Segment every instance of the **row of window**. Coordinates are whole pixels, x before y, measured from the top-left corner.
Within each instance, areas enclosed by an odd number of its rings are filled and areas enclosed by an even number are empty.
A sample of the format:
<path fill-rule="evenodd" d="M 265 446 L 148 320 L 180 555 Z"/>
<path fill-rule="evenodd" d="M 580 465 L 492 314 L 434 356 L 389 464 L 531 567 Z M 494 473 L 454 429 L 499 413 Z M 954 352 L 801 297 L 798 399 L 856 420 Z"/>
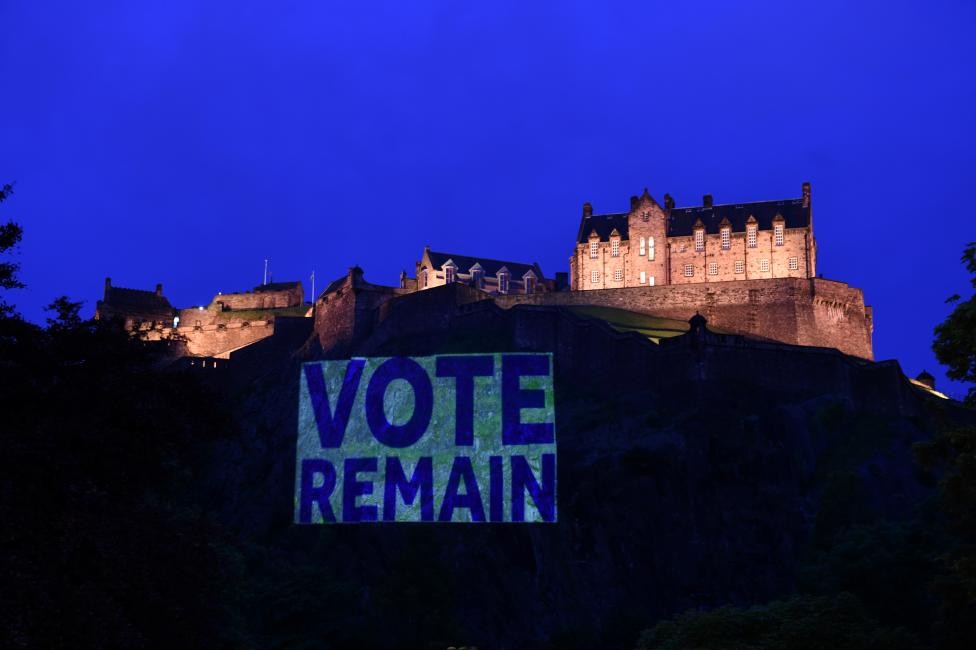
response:
<path fill-rule="evenodd" d="M 759 260 L 759 271 L 765 273 L 770 271 L 770 259 L 763 258 Z M 734 263 L 734 274 L 743 274 L 745 270 L 744 260 L 736 260 Z M 707 267 L 707 271 L 708 275 L 718 275 L 719 271 L 717 262 L 710 262 Z M 694 276 L 694 264 L 685 264 L 683 268 L 685 278 Z M 788 266 L 789 270 L 798 270 L 798 257 L 790 257 L 788 260 Z"/>
<path fill-rule="evenodd" d="M 720 229 L 720 245 L 723 250 L 730 250 L 731 246 L 731 228 L 727 226 Z M 781 222 L 774 225 L 774 244 L 782 247 L 785 243 L 785 226 Z M 747 227 L 747 247 L 752 248 L 757 248 L 757 238 L 758 226 L 750 223 Z M 703 228 L 697 228 L 694 233 L 695 252 L 702 252 L 705 248 L 705 232 Z"/>
<path fill-rule="evenodd" d="M 501 293 L 508 293 L 510 288 L 510 275 L 506 272 L 499 272 L 496 277 L 497 279 L 498 291 Z M 478 269 L 471 270 L 472 286 L 479 288 L 483 288 L 484 284 L 484 275 L 482 270 Z M 457 281 L 456 268 L 452 266 L 444 266 L 445 279 L 445 283 L 453 283 Z M 526 293 L 535 293 L 537 284 L 537 279 L 531 276 L 523 278 Z M 429 280 L 428 269 L 424 268 L 421 272 L 421 287 L 426 289 L 429 285 Z"/>
<path fill-rule="evenodd" d="M 654 275 L 648 276 L 646 271 L 640 271 L 639 276 L 640 284 L 648 283 L 651 287 L 655 285 L 655 279 Z M 593 269 L 591 272 L 591 283 L 596 284 L 600 284 L 601 272 Z M 614 281 L 619 282 L 623 281 L 623 269 L 614 269 L 613 276 Z"/>
<path fill-rule="evenodd" d="M 646 238 L 642 237 L 640 239 L 639 255 L 644 256 L 646 254 L 649 260 L 655 260 L 655 243 L 653 237 Z M 589 257 L 596 260 L 599 256 L 599 241 L 592 241 L 589 245 Z M 611 239 L 611 257 L 620 257 L 620 239 Z"/>

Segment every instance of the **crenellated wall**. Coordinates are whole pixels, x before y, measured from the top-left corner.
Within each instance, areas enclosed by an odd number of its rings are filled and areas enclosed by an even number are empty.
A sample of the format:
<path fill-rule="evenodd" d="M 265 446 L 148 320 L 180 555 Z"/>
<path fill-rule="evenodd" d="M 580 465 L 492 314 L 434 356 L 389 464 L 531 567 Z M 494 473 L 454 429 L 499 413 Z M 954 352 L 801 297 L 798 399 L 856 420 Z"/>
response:
<path fill-rule="evenodd" d="M 862 291 L 842 283 L 818 278 L 778 278 L 733 282 L 637 287 L 530 295 L 500 295 L 492 297 L 496 304 L 506 308 L 518 304 L 557 305 L 593 305 L 613 307 L 663 317 L 686 320 L 697 312 L 705 316 L 713 327 L 790 344 L 834 348 L 853 356 L 873 360 L 872 332 L 873 326 L 871 309 L 864 304 Z"/>

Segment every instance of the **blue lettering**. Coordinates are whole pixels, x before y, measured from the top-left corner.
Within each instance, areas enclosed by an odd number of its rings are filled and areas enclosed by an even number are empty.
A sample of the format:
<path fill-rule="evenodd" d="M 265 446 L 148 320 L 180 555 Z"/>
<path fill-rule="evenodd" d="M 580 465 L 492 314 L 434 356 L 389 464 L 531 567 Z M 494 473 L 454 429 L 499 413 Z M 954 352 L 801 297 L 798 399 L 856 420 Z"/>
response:
<path fill-rule="evenodd" d="M 555 454 L 542 454 L 541 461 L 541 472 L 542 478 L 541 485 L 536 479 L 529 464 L 524 456 L 516 455 L 511 457 L 511 467 L 512 473 L 511 482 L 512 522 L 524 522 L 524 510 L 525 506 L 524 491 L 528 490 L 542 519 L 547 522 L 555 522 L 555 499 L 556 489 Z"/>
<path fill-rule="evenodd" d="M 430 379 L 423 367 L 411 358 L 395 357 L 389 359 L 379 366 L 373 374 L 367 389 L 365 404 L 367 422 L 375 438 L 381 443 L 389 447 L 400 448 L 408 447 L 416 443 L 425 433 L 431 419 L 433 407 L 433 391 Z M 385 393 L 390 383 L 396 379 L 403 379 L 409 383 L 414 393 L 414 409 L 409 421 L 401 425 L 395 425 L 390 422 L 385 413 L 384 404 Z"/>
<path fill-rule="evenodd" d="M 377 460 L 374 456 L 367 458 L 346 458 L 344 466 L 342 509 L 343 522 L 377 521 L 377 505 L 356 505 L 356 497 L 373 494 L 373 481 L 359 481 L 357 476 L 358 472 L 375 472 L 377 468 Z"/>
<path fill-rule="evenodd" d="M 471 520 L 475 522 L 485 522 L 485 514 L 477 481 L 472 466 L 470 458 L 463 456 L 459 456 L 454 459 L 438 520 L 442 522 L 450 522 L 453 518 L 453 513 L 456 508 L 469 508 L 471 515 Z M 458 489 L 462 478 L 465 484 L 465 494 L 458 494 Z"/>
<path fill-rule="evenodd" d="M 432 457 L 421 457 L 416 464 L 412 478 L 408 480 L 398 457 L 386 457 L 386 464 L 383 515 L 383 521 L 396 521 L 397 497 L 397 490 L 402 494 L 404 505 L 413 505 L 419 491 L 420 495 L 421 521 L 433 521 L 433 480 Z"/>
<path fill-rule="evenodd" d="M 455 377 L 456 389 L 455 446 L 473 446 L 474 394 L 474 376 L 492 376 L 494 372 L 494 359 L 490 356 L 449 356 L 436 358 L 436 376 L 441 377 Z"/>
<path fill-rule="evenodd" d="M 554 423 L 521 423 L 521 410 L 527 408 L 541 408 L 545 406 L 545 391 L 541 389 L 521 389 L 520 379 L 524 376 L 546 376 L 550 375 L 549 357 L 540 355 L 504 355 L 502 361 L 502 445 L 548 444 L 554 442 Z"/>
<path fill-rule="evenodd" d="M 304 372 L 318 430 L 321 448 L 335 448 L 341 446 L 348 423 L 350 414 L 360 381 L 365 363 L 365 359 L 351 359 L 347 365 L 344 380 L 337 400 L 335 414 L 331 413 L 324 372 L 324 365 L 320 364 L 308 364 L 304 366 Z"/>
<path fill-rule="evenodd" d="M 317 503 L 322 517 L 324 521 L 335 522 L 335 516 L 330 504 L 329 499 L 336 485 L 336 473 L 333 465 L 329 461 L 321 459 L 303 459 L 301 463 L 301 474 L 299 514 L 299 523 L 312 523 L 312 506 L 313 502 Z M 323 481 L 321 485 L 314 485 L 314 478 L 316 474 L 322 475 Z"/>

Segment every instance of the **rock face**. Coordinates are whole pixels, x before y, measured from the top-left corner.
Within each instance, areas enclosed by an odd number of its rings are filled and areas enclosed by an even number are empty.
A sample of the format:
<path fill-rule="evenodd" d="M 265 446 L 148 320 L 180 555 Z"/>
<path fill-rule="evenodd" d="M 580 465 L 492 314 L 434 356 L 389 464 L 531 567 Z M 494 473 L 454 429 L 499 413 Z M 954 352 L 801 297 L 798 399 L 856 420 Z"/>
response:
<path fill-rule="evenodd" d="M 224 375 L 227 404 L 241 424 L 241 438 L 215 448 L 208 492 L 221 519 L 266 549 L 268 557 L 315 574 L 295 581 L 309 590 L 310 608 L 294 617 L 265 612 L 269 636 L 306 617 L 323 617 L 332 637 L 373 647 L 420 648 L 632 647 L 639 630 L 686 608 L 767 602 L 795 589 L 798 563 L 811 544 L 824 491 L 838 476 L 853 477 L 865 508 L 887 518 L 906 517 L 931 492 L 916 479 L 910 445 L 932 434 L 938 418 L 971 418 L 971 414 L 909 385 L 894 362 L 872 363 L 835 352 L 714 335 L 699 321 L 688 334 L 658 345 L 553 307 L 524 306 L 502 309 L 488 301 L 430 307 L 426 315 L 389 313 L 378 329 L 335 355 L 416 355 L 443 352 L 549 351 L 554 353 L 558 454 L 558 524 L 371 524 L 300 528 L 292 525 L 299 363 L 323 356 L 317 337 L 269 338 L 231 357 L 231 371 Z"/>

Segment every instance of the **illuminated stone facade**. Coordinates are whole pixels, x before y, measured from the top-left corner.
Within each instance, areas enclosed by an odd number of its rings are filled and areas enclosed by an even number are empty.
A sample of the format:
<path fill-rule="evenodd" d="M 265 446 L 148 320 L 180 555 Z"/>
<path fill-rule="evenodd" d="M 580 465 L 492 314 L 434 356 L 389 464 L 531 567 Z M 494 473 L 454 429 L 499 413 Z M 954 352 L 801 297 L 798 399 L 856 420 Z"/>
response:
<path fill-rule="evenodd" d="M 803 183 L 801 198 L 738 204 L 714 205 L 710 195 L 704 196 L 703 206 L 676 208 L 668 194 L 663 207 L 645 190 L 642 196 L 632 198 L 629 212 L 595 215 L 589 202 L 584 205 L 574 253 L 570 260 L 571 288 L 578 291 L 629 287 L 736 281 L 779 278 L 816 278 L 816 247 L 813 231 L 809 183 Z"/>

